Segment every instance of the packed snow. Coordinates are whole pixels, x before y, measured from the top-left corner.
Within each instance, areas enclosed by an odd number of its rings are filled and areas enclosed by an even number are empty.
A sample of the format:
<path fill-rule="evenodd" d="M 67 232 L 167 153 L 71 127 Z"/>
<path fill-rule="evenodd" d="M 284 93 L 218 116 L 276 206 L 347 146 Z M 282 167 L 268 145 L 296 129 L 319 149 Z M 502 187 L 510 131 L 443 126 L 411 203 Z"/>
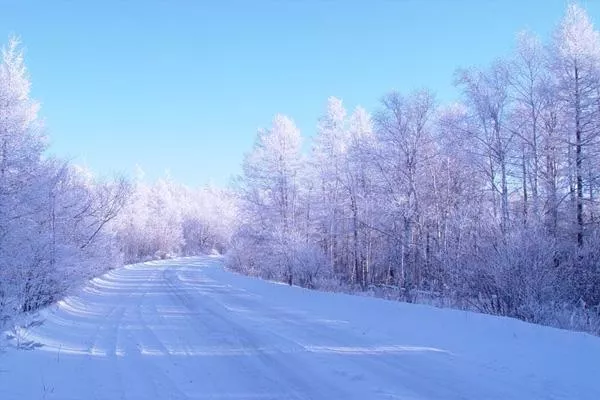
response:
<path fill-rule="evenodd" d="M 117 269 L 91 281 L 82 289 L 42 312 L 45 322 L 22 333 L 22 339 L 40 344 L 32 350 L 9 349 L 0 356 L 0 399 L 369 399 L 600 399 L 597 364 L 600 359 L 600 337 L 539 326 L 511 319 L 349 295 L 317 292 L 242 276 L 224 270 L 222 258 L 205 256 L 132 265 Z"/>

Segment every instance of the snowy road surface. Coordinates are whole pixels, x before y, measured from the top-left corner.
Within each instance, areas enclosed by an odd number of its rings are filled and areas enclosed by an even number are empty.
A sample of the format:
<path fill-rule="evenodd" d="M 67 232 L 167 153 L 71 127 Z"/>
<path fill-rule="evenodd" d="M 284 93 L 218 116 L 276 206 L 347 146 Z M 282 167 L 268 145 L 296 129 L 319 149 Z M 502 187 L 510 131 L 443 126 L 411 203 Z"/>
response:
<path fill-rule="evenodd" d="M 34 351 L 10 350 L 0 356 L 0 400 L 59 399 L 342 399 L 595 399 L 600 399 L 600 339 L 588 335 L 525 324 L 515 320 L 346 295 L 315 292 L 240 276 L 223 270 L 220 258 L 200 257 L 135 265 L 115 270 L 89 283 L 86 287 L 46 311 L 46 323 L 29 331 L 28 338 L 44 345 Z"/>

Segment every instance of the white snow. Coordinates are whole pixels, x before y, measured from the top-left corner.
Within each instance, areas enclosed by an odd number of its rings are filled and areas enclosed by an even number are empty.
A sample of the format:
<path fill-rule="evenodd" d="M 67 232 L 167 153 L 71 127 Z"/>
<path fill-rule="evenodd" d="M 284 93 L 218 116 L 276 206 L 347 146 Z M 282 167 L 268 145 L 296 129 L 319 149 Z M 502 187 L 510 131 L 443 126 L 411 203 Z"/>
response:
<path fill-rule="evenodd" d="M 600 399 L 600 337 L 533 325 L 511 319 L 340 294 L 324 293 L 271 283 L 226 272 L 219 257 L 198 257 L 133 265 L 116 270 L 94 280 L 75 294 L 45 311 L 46 323 L 29 331 L 26 338 L 44 345 L 32 351 L 10 349 L 0 356 L 0 399 L 333 399 Z"/>

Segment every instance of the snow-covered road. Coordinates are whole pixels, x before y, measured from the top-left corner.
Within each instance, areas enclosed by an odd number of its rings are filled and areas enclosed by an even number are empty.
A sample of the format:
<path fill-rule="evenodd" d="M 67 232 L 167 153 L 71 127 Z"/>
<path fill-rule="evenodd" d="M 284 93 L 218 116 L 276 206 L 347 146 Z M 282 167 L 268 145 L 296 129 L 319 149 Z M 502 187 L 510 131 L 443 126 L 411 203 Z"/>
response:
<path fill-rule="evenodd" d="M 310 291 L 244 277 L 224 271 L 219 258 L 198 257 L 134 265 L 113 271 L 89 283 L 86 287 L 46 311 L 46 323 L 28 332 L 28 338 L 44 345 L 34 351 L 10 351 L 0 356 L 0 399 L 327 399 L 599 399 L 600 339 L 588 335 L 536 326 L 508 319 L 360 297 Z"/>

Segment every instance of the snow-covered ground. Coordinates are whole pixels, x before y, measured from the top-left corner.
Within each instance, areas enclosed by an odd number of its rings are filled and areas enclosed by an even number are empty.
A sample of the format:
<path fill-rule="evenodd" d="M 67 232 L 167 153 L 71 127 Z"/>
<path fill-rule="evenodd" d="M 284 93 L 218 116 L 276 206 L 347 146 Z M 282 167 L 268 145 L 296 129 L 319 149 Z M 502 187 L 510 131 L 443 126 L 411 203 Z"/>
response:
<path fill-rule="evenodd" d="M 311 291 L 240 276 L 223 270 L 220 258 L 200 257 L 127 266 L 97 278 L 77 293 L 47 310 L 45 324 L 30 330 L 27 337 L 44 345 L 29 351 L 10 349 L 0 356 L 0 400 L 62 399 L 404 399 L 600 399 L 600 338 L 480 314 L 384 301 L 377 299 Z"/>

